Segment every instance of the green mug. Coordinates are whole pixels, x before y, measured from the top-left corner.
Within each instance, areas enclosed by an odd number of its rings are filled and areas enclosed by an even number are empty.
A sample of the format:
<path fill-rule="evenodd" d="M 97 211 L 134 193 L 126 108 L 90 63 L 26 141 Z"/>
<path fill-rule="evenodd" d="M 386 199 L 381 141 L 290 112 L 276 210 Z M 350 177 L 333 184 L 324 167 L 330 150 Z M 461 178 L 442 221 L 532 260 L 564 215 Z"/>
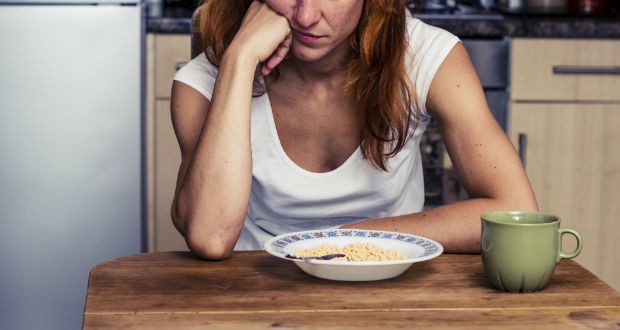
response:
<path fill-rule="evenodd" d="M 485 274 L 494 287 L 502 291 L 515 292 L 532 292 L 541 290 L 546 287 L 552 275 L 556 265 L 561 259 L 575 257 L 581 252 L 583 245 L 582 238 L 576 230 L 568 228 L 560 228 L 560 217 L 542 212 L 522 211 L 495 211 L 482 214 L 481 250 L 482 262 Z M 577 245 L 574 251 L 567 253 L 562 250 L 562 237 L 565 233 L 576 237 Z"/>

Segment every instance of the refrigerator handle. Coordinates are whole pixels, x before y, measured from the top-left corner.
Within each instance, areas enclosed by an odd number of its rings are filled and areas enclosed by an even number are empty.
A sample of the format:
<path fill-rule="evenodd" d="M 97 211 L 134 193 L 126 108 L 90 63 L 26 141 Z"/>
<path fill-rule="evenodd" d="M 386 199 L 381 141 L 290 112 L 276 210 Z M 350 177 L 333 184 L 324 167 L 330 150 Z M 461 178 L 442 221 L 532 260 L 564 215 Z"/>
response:
<path fill-rule="evenodd" d="M 518 138 L 518 148 L 519 156 L 522 162 L 524 169 L 526 166 L 526 162 L 527 142 L 527 134 L 523 133 L 519 133 Z"/>

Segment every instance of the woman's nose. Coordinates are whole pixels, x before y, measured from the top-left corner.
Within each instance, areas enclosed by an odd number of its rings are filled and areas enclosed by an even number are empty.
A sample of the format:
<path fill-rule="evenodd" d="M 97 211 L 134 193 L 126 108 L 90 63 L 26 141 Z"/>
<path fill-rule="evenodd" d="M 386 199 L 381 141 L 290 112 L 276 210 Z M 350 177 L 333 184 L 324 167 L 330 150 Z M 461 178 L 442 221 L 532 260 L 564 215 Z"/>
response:
<path fill-rule="evenodd" d="M 321 16 L 321 11 L 318 5 L 316 0 L 299 0 L 295 9 L 294 18 L 299 26 L 304 28 L 309 27 L 316 23 L 320 20 Z"/>

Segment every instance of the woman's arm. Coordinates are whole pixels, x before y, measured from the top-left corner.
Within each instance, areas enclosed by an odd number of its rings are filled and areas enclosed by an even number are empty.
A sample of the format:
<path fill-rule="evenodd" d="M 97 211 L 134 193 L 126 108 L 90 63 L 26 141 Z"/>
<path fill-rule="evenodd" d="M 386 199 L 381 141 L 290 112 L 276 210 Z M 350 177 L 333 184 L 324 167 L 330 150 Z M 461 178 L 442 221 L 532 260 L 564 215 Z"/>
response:
<path fill-rule="evenodd" d="M 427 99 L 427 107 L 436 120 L 454 167 L 470 199 L 435 208 L 419 213 L 381 219 L 374 219 L 349 225 L 347 227 L 388 230 L 407 232 L 431 238 L 441 243 L 447 252 L 479 252 L 480 245 L 480 215 L 486 211 L 503 209 L 518 210 L 537 210 L 537 204 L 528 179 L 515 149 L 494 118 L 488 107 L 480 81 L 464 47 L 460 43 L 455 46 L 438 71 L 430 87 Z"/>
<path fill-rule="evenodd" d="M 172 207 L 172 218 L 175 226 L 185 238 L 189 248 L 198 256 L 209 259 L 222 259 L 230 256 L 239 237 L 245 218 L 250 194 L 251 178 L 250 112 L 254 74 L 258 64 L 266 60 L 271 66 L 287 48 L 287 39 L 290 32 L 287 21 L 264 4 L 256 1 L 251 5 L 238 32 L 222 58 L 212 97 L 210 101 L 189 86 L 175 81 L 173 85 L 171 111 L 173 124 L 181 150 L 182 159 L 177 181 L 177 185 Z"/>

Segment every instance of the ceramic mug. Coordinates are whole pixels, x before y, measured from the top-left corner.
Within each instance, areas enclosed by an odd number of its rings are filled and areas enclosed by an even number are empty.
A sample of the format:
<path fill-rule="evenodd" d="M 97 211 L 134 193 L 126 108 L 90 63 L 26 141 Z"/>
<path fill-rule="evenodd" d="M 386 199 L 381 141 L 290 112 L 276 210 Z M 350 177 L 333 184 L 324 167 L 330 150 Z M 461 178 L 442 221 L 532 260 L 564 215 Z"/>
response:
<path fill-rule="evenodd" d="M 581 252 L 583 245 L 582 238 L 576 230 L 568 228 L 560 228 L 560 217 L 542 212 L 518 211 L 495 211 L 481 215 L 482 226 L 481 247 L 482 262 L 485 274 L 491 283 L 499 290 L 511 292 L 532 292 L 544 289 L 551 278 L 556 265 L 561 259 L 575 257 Z M 562 237 L 565 233 L 575 237 L 577 245 L 574 251 L 567 253 L 562 250 Z"/>

